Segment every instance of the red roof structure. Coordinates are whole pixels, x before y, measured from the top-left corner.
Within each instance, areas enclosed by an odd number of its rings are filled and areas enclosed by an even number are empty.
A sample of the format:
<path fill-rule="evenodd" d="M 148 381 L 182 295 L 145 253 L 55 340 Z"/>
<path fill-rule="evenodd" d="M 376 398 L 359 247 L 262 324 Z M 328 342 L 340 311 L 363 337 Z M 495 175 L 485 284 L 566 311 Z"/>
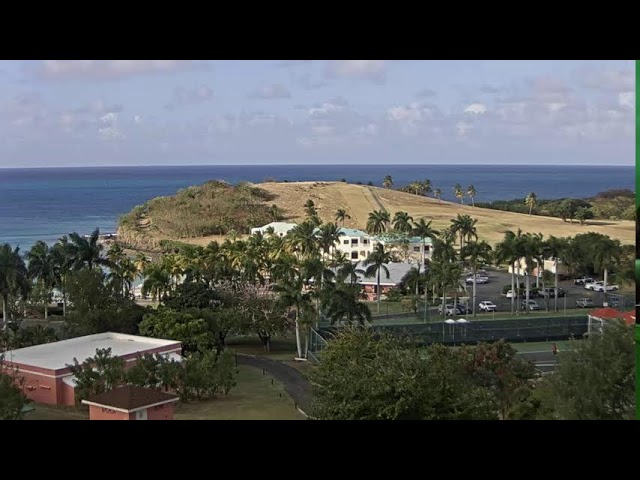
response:
<path fill-rule="evenodd" d="M 606 307 L 594 310 L 589 313 L 590 316 L 603 320 L 623 319 L 627 325 L 631 325 L 636 323 L 636 315 L 635 311 L 622 312 L 613 308 Z"/>

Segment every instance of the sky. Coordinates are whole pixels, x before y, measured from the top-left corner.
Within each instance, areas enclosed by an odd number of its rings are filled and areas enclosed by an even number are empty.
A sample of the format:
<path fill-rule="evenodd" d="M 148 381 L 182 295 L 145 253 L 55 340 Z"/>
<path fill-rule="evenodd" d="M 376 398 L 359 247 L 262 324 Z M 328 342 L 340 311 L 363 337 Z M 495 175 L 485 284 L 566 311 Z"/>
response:
<path fill-rule="evenodd" d="M 186 60 L 35 60 L 26 61 L 0 61 L 0 167 L 30 167 L 237 164 L 547 164 L 633 165 L 635 160 L 635 76 L 634 61 L 538 61 L 282 60 L 202 61 Z"/>

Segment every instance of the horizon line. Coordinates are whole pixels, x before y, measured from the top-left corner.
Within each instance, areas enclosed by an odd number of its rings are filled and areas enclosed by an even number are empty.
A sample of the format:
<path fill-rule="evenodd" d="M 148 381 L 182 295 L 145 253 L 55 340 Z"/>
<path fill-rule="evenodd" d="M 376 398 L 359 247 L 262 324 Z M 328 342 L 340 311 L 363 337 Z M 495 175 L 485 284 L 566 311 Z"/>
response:
<path fill-rule="evenodd" d="M 88 166 L 72 165 L 44 166 L 16 166 L 4 167 L 0 166 L 0 170 L 19 170 L 42 169 L 55 169 L 78 168 L 94 169 L 109 168 L 136 168 L 163 167 L 167 168 L 176 167 L 255 167 L 278 166 L 288 166 L 293 167 L 304 166 L 357 166 L 366 165 L 370 167 L 385 166 L 385 164 L 357 163 L 328 163 L 290 164 L 286 163 L 260 164 L 237 163 L 233 164 L 151 164 L 129 165 L 116 164 L 112 165 L 92 165 Z M 560 165 L 552 163 L 520 164 L 522 163 L 400 163 L 389 167 L 394 168 L 400 166 L 511 166 L 533 166 L 574 167 L 634 167 L 635 163 L 623 164 L 564 164 Z"/>

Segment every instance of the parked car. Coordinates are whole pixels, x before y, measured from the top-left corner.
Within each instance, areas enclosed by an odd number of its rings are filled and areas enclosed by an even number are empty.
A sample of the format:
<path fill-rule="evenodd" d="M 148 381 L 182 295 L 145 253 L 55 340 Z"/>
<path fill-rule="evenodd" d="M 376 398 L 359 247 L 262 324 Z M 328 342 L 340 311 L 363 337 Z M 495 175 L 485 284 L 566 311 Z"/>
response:
<path fill-rule="evenodd" d="M 528 310 L 539 310 L 540 308 L 539 304 L 534 300 L 523 300 L 522 303 L 522 307 Z"/>
<path fill-rule="evenodd" d="M 489 301 L 483 301 L 479 303 L 479 307 L 480 311 L 489 312 L 495 312 L 497 311 L 497 307 L 493 302 Z"/>
<path fill-rule="evenodd" d="M 586 283 L 592 282 L 596 281 L 593 278 L 585 276 L 582 277 L 574 279 L 574 284 L 577 285 L 583 285 Z"/>
<path fill-rule="evenodd" d="M 446 304 L 445 309 L 446 316 L 447 315 L 462 315 L 467 313 L 467 310 L 465 306 L 460 304 L 456 304 L 456 307 L 454 311 L 454 305 L 452 304 Z M 443 306 L 441 303 L 438 308 L 438 311 L 441 315 L 443 311 Z"/>
<path fill-rule="evenodd" d="M 591 279 L 591 281 L 587 282 L 584 283 L 584 288 L 588 290 L 594 290 L 596 286 L 599 282 L 595 280 Z"/>
<path fill-rule="evenodd" d="M 476 275 L 476 284 L 486 284 L 489 280 L 487 276 L 484 276 Z M 465 278 L 467 279 L 465 280 L 467 284 L 473 284 L 473 277 L 472 275 Z"/>
<path fill-rule="evenodd" d="M 596 282 L 593 287 L 592 290 L 596 292 L 604 292 L 604 282 Z M 614 285 L 607 284 L 607 292 L 611 291 L 615 291 L 619 289 L 619 286 L 614 284 Z"/>
<path fill-rule="evenodd" d="M 508 298 L 512 298 L 516 296 L 513 290 L 508 290 L 506 294 L 505 293 L 507 299 Z"/>
<path fill-rule="evenodd" d="M 540 289 L 539 292 L 539 296 L 545 298 L 554 298 L 555 296 L 555 287 L 551 287 L 551 288 Z M 566 291 L 563 289 L 559 287 L 558 290 L 558 297 L 563 297 L 566 295 Z"/>
<path fill-rule="evenodd" d="M 594 306 L 594 301 L 590 298 L 584 297 L 586 298 L 579 298 L 576 302 L 576 307 L 585 308 L 589 308 Z"/>

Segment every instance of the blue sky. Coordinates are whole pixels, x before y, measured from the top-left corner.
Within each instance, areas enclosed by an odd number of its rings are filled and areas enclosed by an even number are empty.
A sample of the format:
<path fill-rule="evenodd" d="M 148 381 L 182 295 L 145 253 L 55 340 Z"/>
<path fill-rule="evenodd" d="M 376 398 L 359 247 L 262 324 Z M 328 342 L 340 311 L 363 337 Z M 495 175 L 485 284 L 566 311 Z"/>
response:
<path fill-rule="evenodd" d="M 365 60 L 265 61 L 95 60 L 73 61 L 0 61 L 0 167 L 214 164 L 431 163 L 467 163 L 632 165 L 635 160 L 635 77 L 633 61 L 451 61 Z"/>

